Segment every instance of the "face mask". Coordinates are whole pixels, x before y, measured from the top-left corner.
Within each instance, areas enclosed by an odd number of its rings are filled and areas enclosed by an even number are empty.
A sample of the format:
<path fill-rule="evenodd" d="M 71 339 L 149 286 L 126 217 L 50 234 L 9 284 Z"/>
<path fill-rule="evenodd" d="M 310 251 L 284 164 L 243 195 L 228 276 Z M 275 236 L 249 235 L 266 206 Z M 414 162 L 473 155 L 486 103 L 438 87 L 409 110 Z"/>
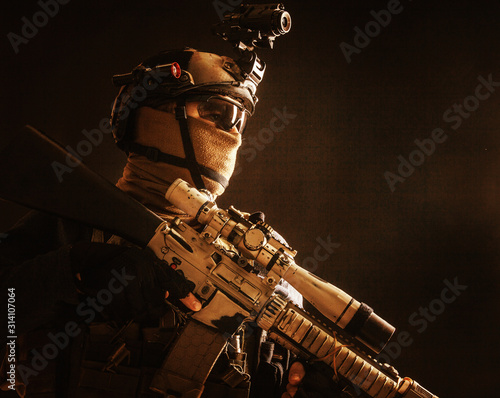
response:
<path fill-rule="evenodd" d="M 172 208 L 164 197 L 169 185 L 177 178 L 181 178 L 194 185 L 188 169 L 160 162 L 153 162 L 144 157 L 131 152 L 122 178 L 118 181 L 117 186 L 159 214 L 166 211 L 170 213 Z M 187 122 L 197 162 L 202 165 L 216 171 L 229 180 L 234 170 L 238 149 L 241 144 L 241 135 L 237 133 L 227 132 L 196 118 L 188 117 Z M 164 153 L 185 158 L 179 123 L 173 114 L 142 106 L 136 113 L 135 143 L 156 148 Z M 218 196 L 224 192 L 223 186 L 207 177 L 203 176 L 203 180 L 207 188 L 213 195 Z"/>

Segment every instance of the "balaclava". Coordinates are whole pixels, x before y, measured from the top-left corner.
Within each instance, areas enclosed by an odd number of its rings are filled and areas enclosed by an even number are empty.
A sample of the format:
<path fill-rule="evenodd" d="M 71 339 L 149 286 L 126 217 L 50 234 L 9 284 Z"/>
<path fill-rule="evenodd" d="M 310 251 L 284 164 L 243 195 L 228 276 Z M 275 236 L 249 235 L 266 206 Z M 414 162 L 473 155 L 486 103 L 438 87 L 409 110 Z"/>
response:
<path fill-rule="evenodd" d="M 118 182 L 117 186 L 161 216 L 176 211 L 163 196 L 171 183 L 177 178 L 181 178 L 194 185 L 189 169 L 162 162 L 154 162 L 142 155 L 130 151 L 123 175 Z M 239 133 L 227 132 L 210 125 L 200 120 L 187 116 L 187 122 L 197 162 L 201 165 L 210 168 L 229 180 L 234 170 L 238 148 L 241 144 L 241 137 Z M 186 156 L 183 146 L 179 124 L 172 113 L 168 113 L 148 107 L 141 107 L 136 114 L 135 126 L 136 142 L 141 145 L 156 148 L 162 152 L 182 158 Z M 222 194 L 226 188 L 219 183 L 202 175 L 203 181 L 207 190 L 215 196 Z"/>

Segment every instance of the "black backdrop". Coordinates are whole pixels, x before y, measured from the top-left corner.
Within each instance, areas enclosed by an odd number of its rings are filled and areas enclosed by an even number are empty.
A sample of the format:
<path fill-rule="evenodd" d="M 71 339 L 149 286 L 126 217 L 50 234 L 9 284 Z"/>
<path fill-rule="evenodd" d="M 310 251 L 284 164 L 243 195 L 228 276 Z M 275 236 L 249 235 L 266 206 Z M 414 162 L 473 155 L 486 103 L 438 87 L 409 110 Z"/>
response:
<path fill-rule="evenodd" d="M 225 206 L 232 204 L 245 211 L 263 210 L 268 220 L 299 251 L 297 258 L 320 275 L 371 306 L 398 329 L 390 360 L 403 375 L 412 377 L 440 397 L 466 397 L 493 396 L 498 372 L 498 266 L 499 216 L 499 116 L 500 94 L 496 86 L 477 88 L 482 78 L 500 82 L 498 7 L 497 2 L 407 0 L 386 2 L 368 1 L 305 2 L 295 0 L 284 3 L 294 19 L 291 32 L 276 42 L 275 50 L 258 53 L 267 64 L 266 76 L 259 90 L 260 101 L 246 131 L 245 151 L 239 159 L 241 169 L 218 204 Z M 45 131 L 63 143 L 75 146 L 84 138 L 81 131 L 95 128 L 108 115 L 116 90 L 109 82 L 112 74 L 129 71 L 144 58 L 163 49 L 187 46 L 231 54 L 229 46 L 210 34 L 210 26 L 219 20 L 216 8 L 236 1 L 168 1 L 150 0 L 142 2 L 75 0 L 63 5 L 16 54 L 8 38 L 9 31 L 20 36 L 24 17 L 30 20 L 42 7 L 36 1 L 6 2 L 2 5 L 2 98 L 1 137 L 4 142 L 26 122 Z M 84 159 L 87 164 L 114 182 L 120 175 L 125 158 L 108 137 Z M 24 208 L 0 201 L 1 226 L 4 230 L 25 212 Z M 355 44 L 356 27 L 364 31 L 366 25 L 372 37 L 350 55 L 350 64 L 341 50 L 341 43 Z M 391 190 L 383 173 L 397 173 L 402 158 L 415 162 L 414 170 L 400 169 L 407 177 Z M 399 11 L 385 27 L 377 28 L 374 13 L 389 6 Z M 283 129 L 268 130 L 277 111 L 290 115 Z M 440 127 L 446 140 L 432 147 L 427 140 Z M 415 140 L 426 142 L 429 155 L 418 155 Z M 463 286 L 454 293 L 446 289 L 446 281 Z M 331 241 L 330 253 L 320 248 L 321 242 Z M 458 103 L 466 110 L 452 109 Z M 427 316 L 420 309 L 430 308 Z M 462 111 L 460 127 L 457 116 Z"/>

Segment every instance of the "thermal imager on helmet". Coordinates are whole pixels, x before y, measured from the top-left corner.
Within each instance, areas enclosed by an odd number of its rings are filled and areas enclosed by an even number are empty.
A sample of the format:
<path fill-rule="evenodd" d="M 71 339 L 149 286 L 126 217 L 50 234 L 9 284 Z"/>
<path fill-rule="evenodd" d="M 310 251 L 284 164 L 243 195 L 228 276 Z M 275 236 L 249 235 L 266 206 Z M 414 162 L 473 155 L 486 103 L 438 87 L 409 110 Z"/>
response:
<path fill-rule="evenodd" d="M 240 6 L 236 11 L 225 14 L 222 22 L 213 26 L 212 31 L 238 48 L 253 50 L 254 47 L 267 48 L 273 48 L 275 37 L 289 33 L 291 26 L 291 16 L 284 8 L 283 4 L 246 4 Z"/>

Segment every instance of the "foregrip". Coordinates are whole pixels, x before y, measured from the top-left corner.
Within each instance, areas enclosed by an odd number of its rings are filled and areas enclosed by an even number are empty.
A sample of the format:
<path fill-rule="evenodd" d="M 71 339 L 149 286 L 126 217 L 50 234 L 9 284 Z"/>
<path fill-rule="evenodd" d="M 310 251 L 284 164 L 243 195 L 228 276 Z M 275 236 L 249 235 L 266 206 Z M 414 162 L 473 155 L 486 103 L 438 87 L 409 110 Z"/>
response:
<path fill-rule="evenodd" d="M 413 398 L 438 398 L 436 396 L 424 389 L 411 379 L 407 378 L 400 378 L 395 371 L 391 372 L 382 365 L 368 355 L 354 348 L 352 343 L 341 337 L 300 308 L 276 295 L 268 304 L 257 320 L 259 326 L 268 331 L 269 337 L 299 356 L 311 360 L 321 360 L 333 369 L 337 379 L 347 385 L 351 386 L 357 396 L 366 396 L 376 398 L 394 398 L 398 397 Z"/>
<path fill-rule="evenodd" d="M 203 391 L 203 386 L 212 368 L 224 347 L 226 343 L 226 338 L 218 331 L 194 320 L 188 320 L 186 324 L 172 346 L 167 357 L 162 366 L 156 373 L 150 388 L 154 391 L 158 392 L 168 397 L 169 395 L 177 397 L 188 398 L 196 398 L 200 397 Z"/>

